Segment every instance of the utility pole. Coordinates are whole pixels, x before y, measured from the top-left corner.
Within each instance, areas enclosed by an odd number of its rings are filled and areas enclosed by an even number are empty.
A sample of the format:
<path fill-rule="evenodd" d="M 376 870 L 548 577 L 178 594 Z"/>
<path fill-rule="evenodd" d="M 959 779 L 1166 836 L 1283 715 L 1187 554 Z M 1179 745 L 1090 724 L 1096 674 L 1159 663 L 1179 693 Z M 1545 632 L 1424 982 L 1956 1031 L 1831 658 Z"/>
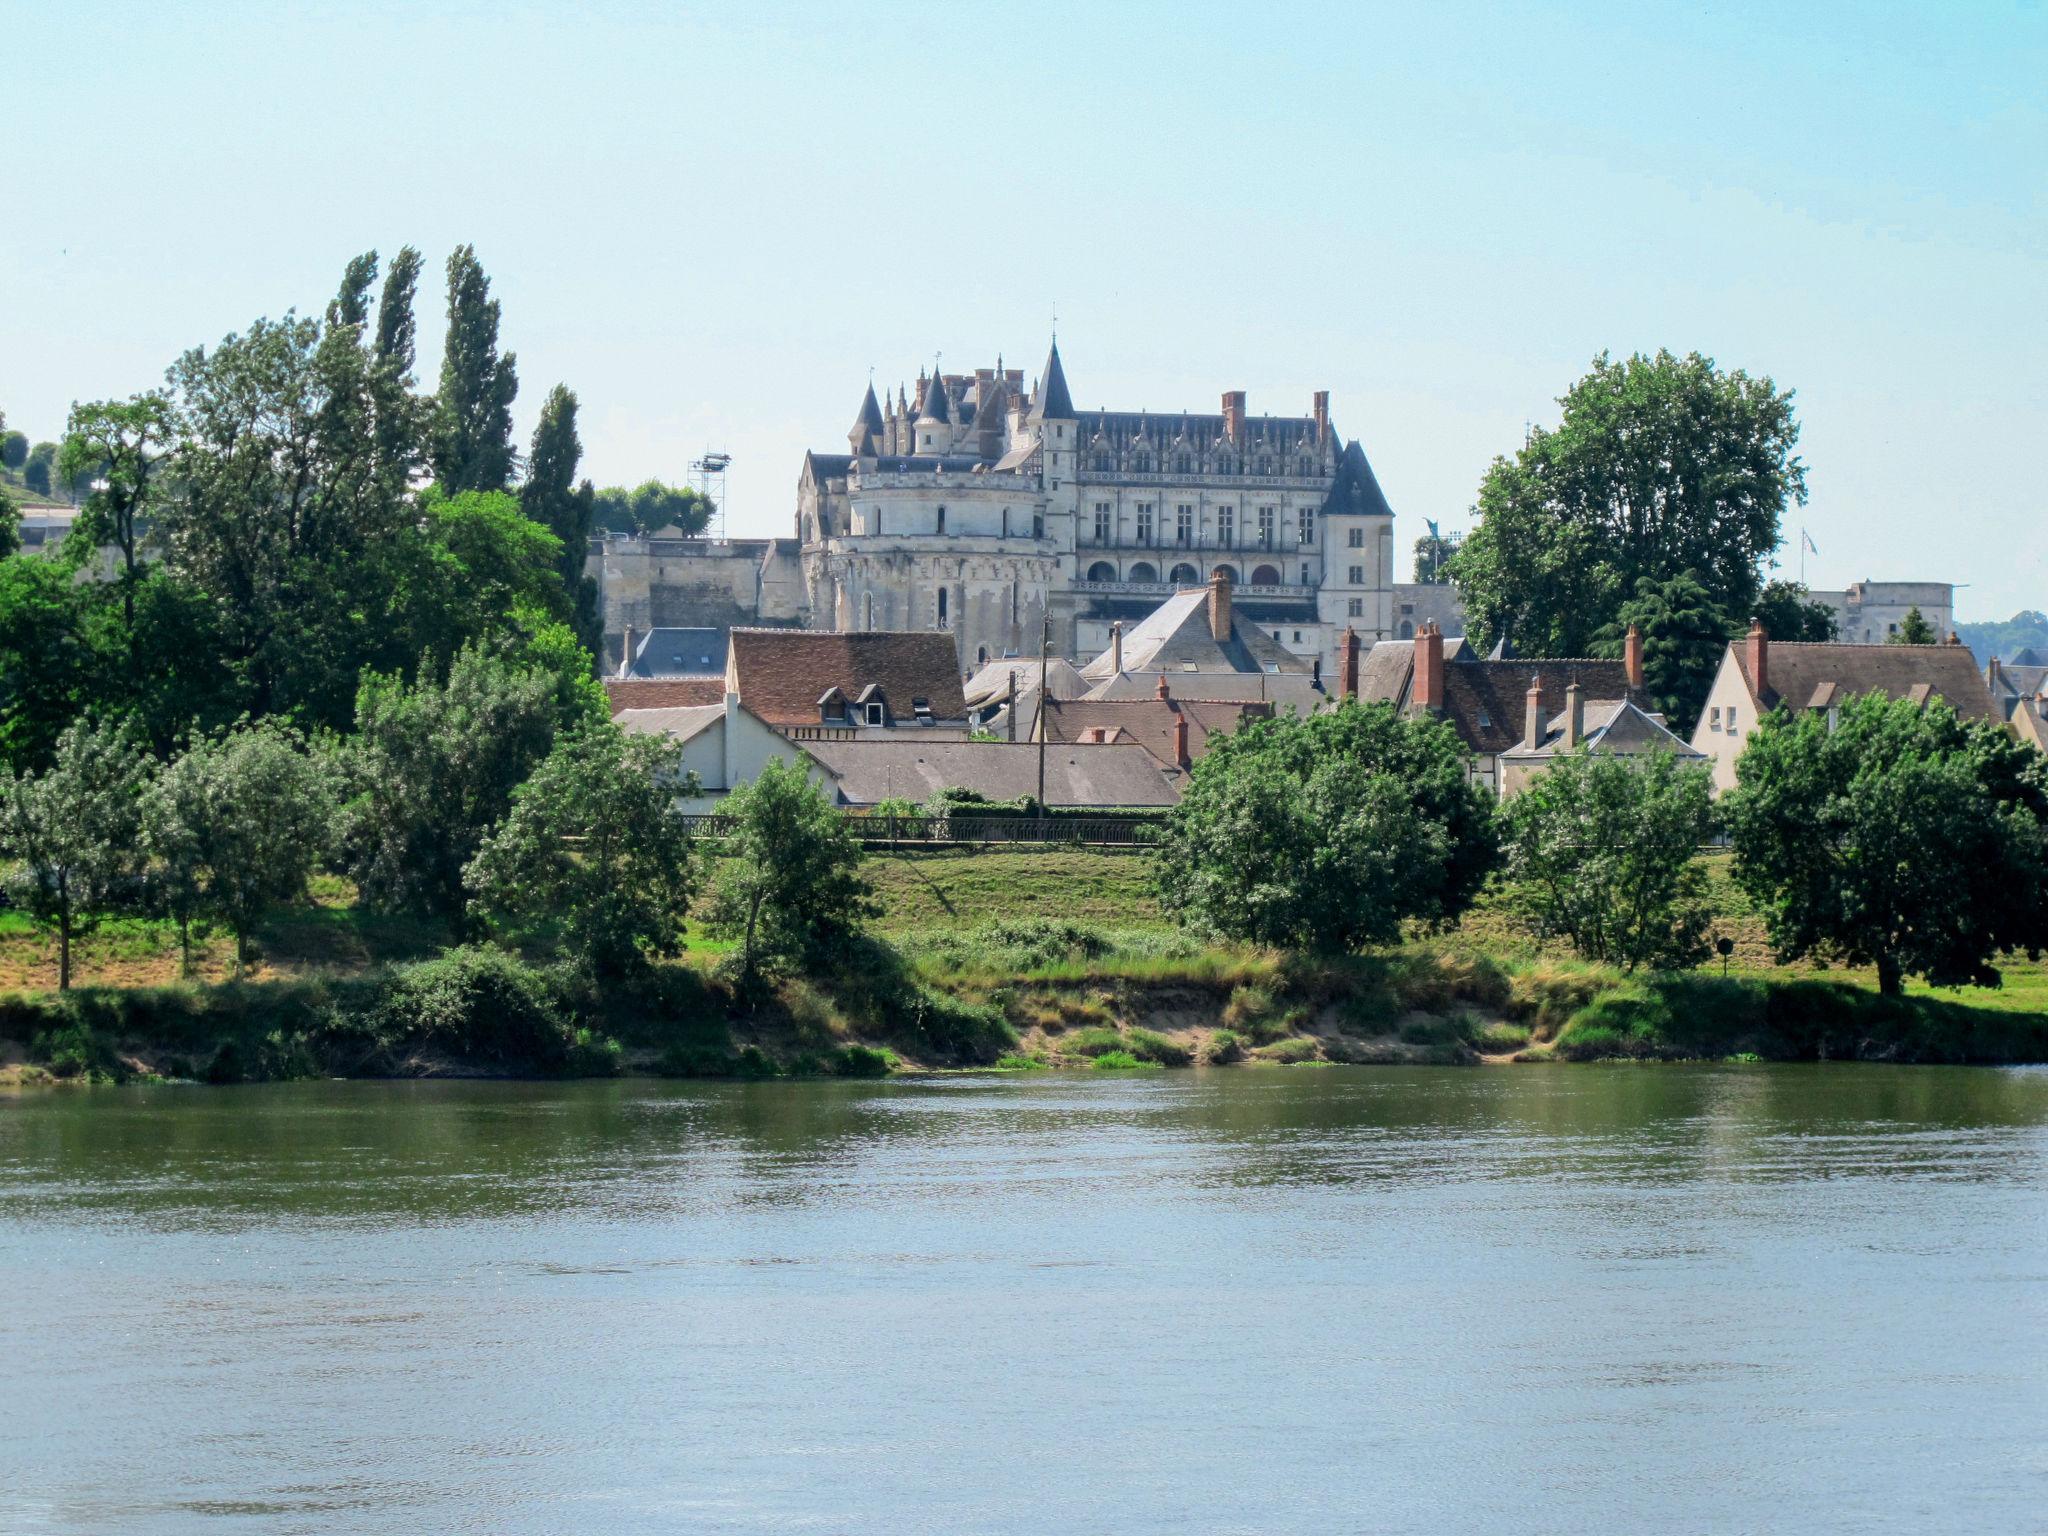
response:
<path fill-rule="evenodd" d="M 1048 815 L 1045 801 L 1046 785 L 1046 738 L 1045 709 L 1049 662 L 1050 632 L 1050 617 L 1048 611 L 1042 620 L 1040 659 L 1040 685 L 1037 706 L 1036 732 L 1038 739 L 1037 768 L 1037 797 L 1040 807 L 1040 819 L 1042 824 Z"/>

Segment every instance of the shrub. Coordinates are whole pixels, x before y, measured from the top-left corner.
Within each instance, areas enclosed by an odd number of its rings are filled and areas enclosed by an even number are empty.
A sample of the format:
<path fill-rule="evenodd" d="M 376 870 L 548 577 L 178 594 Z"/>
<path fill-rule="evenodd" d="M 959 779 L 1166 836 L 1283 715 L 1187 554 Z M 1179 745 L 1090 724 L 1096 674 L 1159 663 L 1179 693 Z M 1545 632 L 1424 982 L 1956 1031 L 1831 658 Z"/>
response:
<path fill-rule="evenodd" d="M 998 1070 L 1027 1072 L 1046 1070 L 1048 1065 L 1042 1058 L 1030 1055 L 1011 1053 L 1000 1057 L 994 1065 Z"/>
<path fill-rule="evenodd" d="M 80 1078 L 90 1081 L 110 1080 L 123 1075 L 110 1044 L 86 1023 L 74 1022 L 51 1029 L 36 1036 L 30 1051 L 31 1058 L 57 1078 Z"/>
<path fill-rule="evenodd" d="M 1183 1067 L 1191 1064 L 1193 1057 L 1190 1049 L 1164 1035 L 1145 1029 L 1134 1027 L 1128 1031 L 1127 1038 L 1131 1052 L 1139 1057 L 1153 1061 L 1163 1066 Z"/>
<path fill-rule="evenodd" d="M 1141 1059 L 1125 1050 L 1111 1050 L 1096 1056 L 1093 1062 L 1093 1069 L 1109 1071 L 1159 1069 L 1160 1063 Z"/>
<path fill-rule="evenodd" d="M 1599 996 L 1573 1015 L 1558 1038 L 1556 1053 L 1568 1060 L 1590 1060 L 1611 1057 L 1649 1057 L 1666 1053 L 1666 1036 L 1673 1024 L 1673 1015 L 1664 997 L 1657 990 L 1633 989 L 1610 992 Z"/>
<path fill-rule="evenodd" d="M 1075 1031 L 1061 1041 L 1061 1052 L 1084 1056 L 1095 1057 L 1124 1049 L 1125 1041 L 1121 1032 L 1114 1027 L 1095 1026 Z"/>
<path fill-rule="evenodd" d="M 1531 1035 L 1530 1027 L 1499 1021 L 1492 1021 L 1479 1026 L 1471 1031 L 1467 1038 L 1476 1050 L 1495 1055 L 1517 1051 L 1528 1045 Z"/>
<path fill-rule="evenodd" d="M 885 1049 L 858 1045 L 848 1045 L 839 1050 L 830 1060 L 831 1069 L 835 1075 L 850 1078 L 875 1079 L 889 1076 L 897 1067 L 897 1059 L 893 1053 Z"/>
<path fill-rule="evenodd" d="M 1245 1053 L 1244 1038 L 1230 1029 L 1218 1029 L 1210 1038 L 1205 1047 L 1202 1058 L 1205 1064 L 1218 1066 L 1231 1064 L 1240 1061 Z"/>
<path fill-rule="evenodd" d="M 570 1076 L 601 1077 L 617 1075 L 622 1064 L 623 1050 L 618 1040 L 586 1028 L 577 1028 L 569 1040 L 565 1069 Z"/>
<path fill-rule="evenodd" d="M 1299 1064 L 1317 1059 L 1319 1053 L 1316 1041 L 1298 1036 L 1262 1047 L 1256 1054 L 1260 1060 L 1285 1065 Z"/>
<path fill-rule="evenodd" d="M 390 1042 L 434 1043 L 460 1054 L 509 1064 L 557 1068 L 567 1063 L 574 1043 L 550 978 L 493 945 L 462 946 L 394 971 L 373 1013 L 376 1032 Z"/>

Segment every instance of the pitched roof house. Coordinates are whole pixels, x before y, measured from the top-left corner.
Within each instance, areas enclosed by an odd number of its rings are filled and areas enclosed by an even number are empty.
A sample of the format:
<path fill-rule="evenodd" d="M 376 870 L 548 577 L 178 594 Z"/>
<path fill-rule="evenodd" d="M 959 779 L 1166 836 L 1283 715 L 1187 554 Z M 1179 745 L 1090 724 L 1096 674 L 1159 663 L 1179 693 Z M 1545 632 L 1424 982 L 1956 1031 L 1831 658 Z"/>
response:
<path fill-rule="evenodd" d="M 1631 698 L 1585 701 L 1577 684 L 1567 685 L 1565 709 L 1553 718 L 1545 715 L 1541 684 L 1533 681 L 1526 697 L 1523 739 L 1497 756 L 1502 799 L 1512 797 L 1561 756 L 1581 751 L 1596 755 L 1634 757 L 1663 752 L 1688 762 L 1704 762 L 1706 757 L 1669 730 L 1661 716 L 1643 709 Z"/>
<path fill-rule="evenodd" d="M 1219 570 L 1207 586 L 1177 591 L 1127 633 L 1119 623 L 1112 626 L 1110 647 L 1079 669 L 1091 683 L 1100 683 L 1127 671 L 1136 673 L 1227 672 L 1246 674 L 1311 674 L 1315 664 L 1289 651 L 1258 626 L 1241 620 L 1233 610 L 1231 579 Z"/>
<path fill-rule="evenodd" d="M 1154 697 L 1145 699 L 1050 701 L 1037 718 L 1030 739 L 1036 740 L 1041 729 L 1047 742 L 1101 744 L 1134 743 L 1144 747 L 1166 769 L 1181 773 L 1206 754 L 1211 736 L 1233 734 L 1248 718 L 1272 718 L 1274 705 L 1262 702 L 1185 699 L 1170 694 L 1165 675 L 1161 674 Z"/>
<path fill-rule="evenodd" d="M 823 727 L 866 729 L 944 725 L 964 734 L 968 716 L 952 635 L 941 631 L 867 631 L 845 632 L 748 628 L 732 630 L 724 686 L 766 723 L 784 732 Z"/>
<path fill-rule="evenodd" d="M 801 746 L 822 768 L 835 801 L 846 806 L 871 806 L 893 798 L 923 802 L 944 788 L 968 789 L 997 801 L 1037 795 L 1039 750 L 1036 744 L 951 741 L 940 738 L 874 738 L 803 741 Z M 1157 758 L 1135 743 L 1048 746 L 1045 756 L 1045 803 L 1053 808 L 1144 808 L 1172 806 L 1180 798 L 1178 789 Z"/>
<path fill-rule="evenodd" d="M 622 657 L 617 675 L 621 678 L 721 677 L 725 670 L 727 654 L 727 630 L 713 627 L 657 627 L 638 632 L 630 623 L 624 630 Z"/>
<path fill-rule="evenodd" d="M 2023 648 L 2008 662 L 1995 657 L 1986 664 L 1984 676 L 1992 701 L 2002 718 L 2013 722 L 2022 704 L 2048 691 L 2048 660 L 2030 648 Z"/>
<path fill-rule="evenodd" d="M 1778 708 L 1832 712 L 1852 696 L 1874 693 L 1922 704 L 1939 697 L 1966 721 L 2000 719 L 1971 653 L 1952 638 L 1947 644 L 1926 646 L 1772 642 L 1760 623 L 1753 622 L 1747 637 L 1727 646 L 1691 742 L 1713 762 L 1716 791 L 1735 787 L 1735 762 L 1762 718 Z"/>

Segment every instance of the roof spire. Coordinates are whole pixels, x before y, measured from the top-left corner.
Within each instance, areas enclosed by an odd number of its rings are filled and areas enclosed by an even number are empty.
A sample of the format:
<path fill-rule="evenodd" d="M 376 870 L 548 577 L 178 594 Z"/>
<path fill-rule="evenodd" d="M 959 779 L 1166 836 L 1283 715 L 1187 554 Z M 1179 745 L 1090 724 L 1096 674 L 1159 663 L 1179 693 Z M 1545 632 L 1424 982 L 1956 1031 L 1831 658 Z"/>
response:
<path fill-rule="evenodd" d="M 1055 338 L 1051 345 L 1040 386 L 1029 418 L 1034 421 L 1068 421 L 1077 419 L 1069 392 Z"/>

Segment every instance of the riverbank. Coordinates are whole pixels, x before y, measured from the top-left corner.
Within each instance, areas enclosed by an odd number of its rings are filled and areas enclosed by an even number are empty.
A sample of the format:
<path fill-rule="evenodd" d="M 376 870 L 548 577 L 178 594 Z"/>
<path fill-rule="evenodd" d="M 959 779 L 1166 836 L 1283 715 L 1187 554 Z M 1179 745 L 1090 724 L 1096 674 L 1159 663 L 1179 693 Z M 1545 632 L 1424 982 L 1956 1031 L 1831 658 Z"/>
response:
<path fill-rule="evenodd" d="M 1161 920 L 1139 858 L 1063 850 L 923 853 L 872 861 L 883 909 L 876 933 L 827 975 L 784 979 L 765 995 L 741 1000 L 719 974 L 720 947 L 701 944 L 633 986 L 594 990 L 538 957 L 475 948 L 438 953 L 431 932 L 358 910 L 337 882 L 264 934 L 251 976 L 229 983 L 218 941 L 200 947 L 198 981 L 178 983 L 175 935 L 146 922 L 105 930 L 83 953 L 84 984 L 63 996 L 36 985 L 36 941 L 16 924 L 1 924 L 0 1082 L 169 1078 L 224 1082 L 310 1076 L 863 1076 L 946 1069 L 1139 1071 L 1186 1066 L 1298 1066 L 1321 1063 L 1508 1064 L 1597 1060 L 1826 1059 L 1972 1063 L 2048 1062 L 2048 969 L 2019 962 L 2003 990 L 1879 997 L 1869 976 L 1771 967 L 1760 926 L 1719 879 L 1720 925 L 1736 945 L 1732 973 L 1629 977 L 1532 945 L 1484 905 L 1451 936 L 1422 936 L 1385 953 L 1323 961 L 1196 941 Z M 989 911 L 1034 912 L 1029 920 L 987 921 Z"/>

